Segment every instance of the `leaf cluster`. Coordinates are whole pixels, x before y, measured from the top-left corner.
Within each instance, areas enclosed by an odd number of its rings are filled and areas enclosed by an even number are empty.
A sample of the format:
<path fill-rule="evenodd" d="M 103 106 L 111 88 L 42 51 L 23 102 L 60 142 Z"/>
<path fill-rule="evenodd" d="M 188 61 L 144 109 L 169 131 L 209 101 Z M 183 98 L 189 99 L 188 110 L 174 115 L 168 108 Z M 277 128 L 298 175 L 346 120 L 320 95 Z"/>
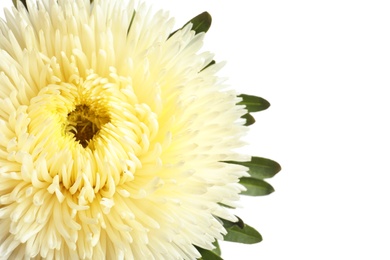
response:
<path fill-rule="evenodd" d="M 240 178 L 240 183 L 247 189 L 241 194 L 251 196 L 263 196 L 274 192 L 274 188 L 267 182 L 263 179 L 271 178 L 281 170 L 281 166 L 275 161 L 265 158 L 253 156 L 250 161 L 245 162 L 231 161 L 223 161 L 226 163 L 241 165 L 247 167 L 250 177 L 244 177 Z M 248 244 L 258 243 L 262 241 L 262 235 L 254 228 L 245 223 L 239 217 L 236 223 L 221 219 L 222 222 L 227 233 L 224 237 L 225 241 Z M 251 113 L 263 111 L 270 107 L 270 103 L 263 98 L 256 96 L 244 94 L 237 95 L 242 100 L 236 104 L 244 107 L 248 112 L 241 117 L 245 119 L 245 127 L 255 123 L 255 119 Z M 211 25 L 211 16 L 206 12 L 205 12 L 193 18 L 182 27 L 190 23 L 194 24 L 192 28 L 196 33 L 207 32 Z M 222 260 L 221 255 L 221 251 L 217 241 L 214 242 L 215 250 L 207 250 L 203 248 L 196 247 L 202 257 L 199 259 L 206 260 Z M 207 65 L 200 72 L 215 64 L 214 60 Z M 171 36 L 178 31 L 174 31 L 170 36 Z M 220 204 L 223 206 L 228 207 L 224 205 Z"/>

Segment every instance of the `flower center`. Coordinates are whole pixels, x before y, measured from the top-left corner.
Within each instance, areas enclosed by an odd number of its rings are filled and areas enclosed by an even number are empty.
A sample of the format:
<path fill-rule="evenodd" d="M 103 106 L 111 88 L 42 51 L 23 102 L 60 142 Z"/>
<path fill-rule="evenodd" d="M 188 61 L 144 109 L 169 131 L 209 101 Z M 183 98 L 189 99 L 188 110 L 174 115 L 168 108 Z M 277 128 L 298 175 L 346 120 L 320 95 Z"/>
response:
<path fill-rule="evenodd" d="M 75 138 L 84 148 L 87 147 L 91 139 L 98 133 L 101 128 L 105 123 L 109 122 L 109 118 L 106 116 L 101 116 L 96 113 L 90 107 L 86 105 L 78 105 L 73 111 L 68 114 L 68 124 L 66 128 L 66 132 L 73 134 Z"/>

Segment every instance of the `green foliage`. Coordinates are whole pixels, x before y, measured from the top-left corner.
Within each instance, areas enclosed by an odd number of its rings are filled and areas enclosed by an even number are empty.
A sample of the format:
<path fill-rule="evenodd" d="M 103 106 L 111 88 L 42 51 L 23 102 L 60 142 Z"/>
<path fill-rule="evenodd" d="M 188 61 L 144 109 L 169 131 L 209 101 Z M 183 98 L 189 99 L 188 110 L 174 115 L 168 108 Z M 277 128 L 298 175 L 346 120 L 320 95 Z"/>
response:
<path fill-rule="evenodd" d="M 209 29 L 211 27 L 212 19 L 211 15 L 207 12 L 204 12 L 196 16 L 189 21 L 181 28 L 179 30 L 182 29 L 187 25 L 190 23 L 192 23 L 192 30 L 196 32 L 194 33 L 197 34 L 202 32 L 206 33 Z M 177 30 L 170 34 L 169 38 L 177 32 L 178 30 Z"/>
<path fill-rule="evenodd" d="M 23 3 L 23 5 L 27 8 L 26 0 L 12 0 L 13 3 L 16 8 L 17 6 L 17 2 L 19 2 L 19 1 Z"/>
<path fill-rule="evenodd" d="M 242 219 L 238 218 L 238 222 L 232 222 L 227 220 L 221 219 L 223 225 L 227 232 L 227 233 L 224 237 L 225 241 L 247 244 L 251 244 L 258 243 L 262 241 L 262 236 L 257 230 L 250 226 L 244 223 Z M 199 260 L 222 260 L 221 255 L 220 257 L 221 253 L 217 240 L 214 244 L 217 248 L 213 250 L 208 250 L 198 247 L 196 247 L 199 252 L 202 256 Z"/>
<path fill-rule="evenodd" d="M 242 118 L 246 119 L 246 123 L 243 125 L 247 126 L 251 125 L 255 123 L 255 119 L 254 118 L 251 114 L 248 113 L 244 115 L 243 114 Z"/>
<path fill-rule="evenodd" d="M 221 252 L 218 241 L 217 239 L 213 244 L 215 247 L 215 249 L 211 250 L 207 250 L 203 248 L 197 247 L 196 245 L 196 248 L 198 251 L 202 256 L 199 260 L 222 260 L 221 256 L 220 258 Z"/>
<path fill-rule="evenodd" d="M 215 247 L 216 248 L 211 251 L 213 252 L 219 256 L 221 255 L 221 250 L 219 245 L 218 240 L 215 240 L 213 244 Z"/>
<path fill-rule="evenodd" d="M 130 30 L 134 20 L 136 13 L 136 12 L 134 9 L 131 20 L 128 27 L 127 34 L 129 34 Z"/>
<path fill-rule="evenodd" d="M 262 196 L 267 195 L 274 192 L 274 188 L 268 183 L 264 181 L 264 179 L 273 177 L 276 174 L 281 170 L 281 166 L 276 162 L 272 160 L 266 158 L 258 157 L 252 157 L 250 161 L 245 162 L 229 161 L 224 161 L 227 163 L 242 165 L 248 167 L 249 171 L 250 177 L 244 177 L 240 178 L 240 184 L 246 187 L 246 191 L 242 192 L 243 195 L 256 196 Z"/>
<path fill-rule="evenodd" d="M 198 251 L 201 255 L 202 257 L 198 259 L 201 260 L 223 260 L 220 256 L 220 255 L 216 253 L 216 252 L 212 250 L 208 250 L 198 247 L 196 247 Z"/>
<path fill-rule="evenodd" d="M 212 19 L 211 15 L 207 12 L 204 12 L 200 14 L 191 19 L 190 21 L 185 24 L 185 26 L 190 23 L 192 23 L 193 24 L 192 29 L 197 34 L 202 32 L 206 33 L 209 29 L 211 27 Z"/>
<path fill-rule="evenodd" d="M 254 117 L 249 113 L 254 112 L 258 112 L 266 109 L 270 107 L 270 103 L 266 100 L 260 97 L 245 94 L 241 94 L 237 96 L 243 99 L 239 103 L 238 101 L 237 105 L 244 105 L 248 112 L 241 117 L 245 119 L 246 119 L 246 123 L 243 125 L 247 126 L 251 125 L 255 123 Z"/>
<path fill-rule="evenodd" d="M 236 226 L 234 226 L 228 229 L 228 233 L 224 236 L 225 241 L 238 242 L 236 243 L 251 244 L 258 243 L 262 241 L 262 237 L 260 233 L 255 229 L 249 225 L 245 225 L 245 227 L 241 229 L 240 227 Z"/>
<path fill-rule="evenodd" d="M 240 105 L 245 105 L 248 112 L 256 112 L 264 110 L 270 107 L 270 103 L 266 100 L 260 97 L 255 96 L 251 95 L 242 94 L 237 96 L 242 98 L 242 101 L 237 104 Z"/>
<path fill-rule="evenodd" d="M 214 65 L 216 63 L 215 60 L 213 60 L 200 71 L 202 71 L 211 66 L 212 65 Z"/>
<path fill-rule="evenodd" d="M 248 171 L 252 178 L 258 179 L 263 180 L 261 179 L 271 178 L 281 170 L 281 168 L 280 164 L 275 161 L 265 158 L 252 156 L 251 161 L 245 162 L 227 161 L 227 163 L 237 164 L 245 166 L 249 168 L 249 171 Z"/>
<path fill-rule="evenodd" d="M 240 227 L 241 229 L 244 228 L 245 224 L 243 220 L 237 216 L 235 216 L 238 220 L 239 221 L 233 222 L 223 219 L 219 219 L 222 221 L 223 225 L 225 228 L 226 229 L 231 227 L 236 226 Z"/>
<path fill-rule="evenodd" d="M 274 192 L 274 188 L 268 183 L 263 180 L 247 177 L 242 177 L 240 180 L 240 184 L 242 184 L 247 190 L 242 192 L 241 194 L 245 195 L 254 196 L 261 196 L 268 195 Z"/>
<path fill-rule="evenodd" d="M 257 230 L 250 226 L 246 224 L 240 219 L 239 220 L 239 221 L 234 223 L 226 220 L 223 220 L 223 222 L 224 226 L 228 233 L 224 236 L 224 240 L 227 241 L 247 244 L 251 244 L 258 243 L 262 241 L 262 237 L 261 235 Z"/>

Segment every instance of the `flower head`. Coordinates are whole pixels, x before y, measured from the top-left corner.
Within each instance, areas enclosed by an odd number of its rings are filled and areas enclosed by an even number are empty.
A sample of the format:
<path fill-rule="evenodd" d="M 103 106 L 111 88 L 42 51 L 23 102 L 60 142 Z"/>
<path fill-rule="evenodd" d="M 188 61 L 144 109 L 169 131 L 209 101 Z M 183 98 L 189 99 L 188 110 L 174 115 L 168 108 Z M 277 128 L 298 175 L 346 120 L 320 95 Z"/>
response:
<path fill-rule="evenodd" d="M 19 259 L 23 257 L 56 259 L 193 259 L 200 256 L 194 245 L 211 250 L 214 239 L 221 239 L 226 230 L 217 218 L 235 221 L 235 217 L 223 205 L 234 206 L 243 188 L 238 182 L 239 178 L 247 174 L 244 166 L 222 162 L 247 160 L 235 150 L 243 145 L 239 138 L 246 132 L 241 117 L 247 111 L 241 106 L 237 106 L 238 99 L 235 92 L 226 88 L 216 74 L 222 64 L 213 65 L 203 69 L 213 60 L 210 53 L 200 51 L 204 34 L 191 31 L 191 23 L 172 35 L 173 21 L 165 11 L 154 13 L 143 4 L 134 9 L 134 4 L 116 0 L 95 0 L 92 6 L 88 0 L 27 0 L 28 12 L 20 3 L 17 10 L 5 11 L 6 20 L 0 23 L 0 258 Z"/>

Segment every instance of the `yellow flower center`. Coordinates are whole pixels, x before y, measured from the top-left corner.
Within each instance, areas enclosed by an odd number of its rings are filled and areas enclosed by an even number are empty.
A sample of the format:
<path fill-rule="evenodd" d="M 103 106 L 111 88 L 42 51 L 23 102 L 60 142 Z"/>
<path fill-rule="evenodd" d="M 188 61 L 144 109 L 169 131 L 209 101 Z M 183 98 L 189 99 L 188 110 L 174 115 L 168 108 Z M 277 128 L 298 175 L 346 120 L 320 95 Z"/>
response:
<path fill-rule="evenodd" d="M 104 123 L 110 122 L 108 117 L 99 115 L 94 112 L 89 106 L 85 105 L 78 105 L 73 111 L 68 114 L 68 121 L 69 123 L 66 128 L 66 131 L 73 134 L 75 138 L 84 148 L 88 146 L 89 141 L 98 133 Z"/>

